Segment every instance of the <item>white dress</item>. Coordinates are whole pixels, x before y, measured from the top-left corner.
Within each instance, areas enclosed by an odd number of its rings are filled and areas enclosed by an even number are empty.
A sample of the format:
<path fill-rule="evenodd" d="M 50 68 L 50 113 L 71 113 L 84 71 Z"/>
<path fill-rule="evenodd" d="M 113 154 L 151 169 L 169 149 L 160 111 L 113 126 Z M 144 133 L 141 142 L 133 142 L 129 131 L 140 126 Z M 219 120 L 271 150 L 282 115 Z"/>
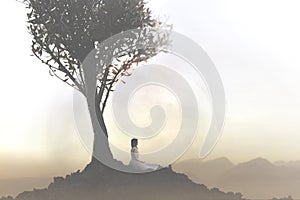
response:
<path fill-rule="evenodd" d="M 131 160 L 129 164 L 129 166 L 134 168 L 135 170 L 148 171 L 153 171 L 159 169 L 160 167 L 159 165 L 146 163 L 142 161 L 139 160 L 139 154 L 138 149 L 137 147 L 133 147 L 131 150 Z"/>

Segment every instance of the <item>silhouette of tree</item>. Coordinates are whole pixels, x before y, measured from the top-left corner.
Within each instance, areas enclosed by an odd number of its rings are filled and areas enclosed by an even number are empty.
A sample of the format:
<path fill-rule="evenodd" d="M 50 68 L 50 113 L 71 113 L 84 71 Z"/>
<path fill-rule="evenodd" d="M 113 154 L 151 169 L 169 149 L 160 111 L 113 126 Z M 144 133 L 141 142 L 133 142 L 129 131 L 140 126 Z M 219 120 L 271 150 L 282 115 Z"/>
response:
<path fill-rule="evenodd" d="M 115 85 L 122 77 L 131 75 L 131 69 L 139 63 L 145 61 L 161 52 L 170 42 L 168 32 L 159 31 L 166 26 L 160 21 L 152 17 L 151 10 L 147 8 L 144 0 L 25 0 L 28 10 L 28 28 L 33 37 L 32 44 L 32 52 L 42 63 L 46 64 L 49 68 L 50 75 L 55 76 L 70 86 L 81 92 L 87 98 L 88 106 L 95 106 L 97 116 L 97 120 L 108 138 L 108 135 L 103 115 L 108 97 L 113 90 Z M 82 64 L 91 51 L 95 50 L 95 46 L 99 55 L 98 66 L 95 76 L 96 93 L 94 101 L 89 101 L 87 91 L 89 90 L 85 70 Z M 105 48 L 105 52 L 99 44 L 112 36 L 133 29 L 137 29 L 133 37 L 124 41 L 116 41 L 115 44 Z M 95 101 L 95 105 L 88 105 Z M 94 151 L 95 145 L 96 138 L 94 138 Z"/>

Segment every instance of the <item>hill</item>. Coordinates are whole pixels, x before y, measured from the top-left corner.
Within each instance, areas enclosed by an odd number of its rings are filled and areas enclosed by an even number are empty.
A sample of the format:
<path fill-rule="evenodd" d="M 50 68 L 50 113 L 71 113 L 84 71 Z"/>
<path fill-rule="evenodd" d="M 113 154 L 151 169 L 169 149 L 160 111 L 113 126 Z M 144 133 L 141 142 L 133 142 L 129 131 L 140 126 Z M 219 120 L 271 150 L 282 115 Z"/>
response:
<path fill-rule="evenodd" d="M 107 167 L 100 163 L 89 164 L 82 172 L 77 172 L 67 176 L 65 178 L 59 177 L 54 178 L 54 182 L 49 185 L 47 189 L 41 189 L 32 191 L 24 192 L 18 195 L 15 200 L 70 200 L 97 200 L 95 199 L 115 200 L 119 199 L 126 200 L 138 199 L 147 200 L 161 199 L 166 200 L 236 200 L 241 200 L 243 196 L 239 193 L 235 193 L 231 192 L 225 193 L 218 190 L 217 188 L 209 189 L 205 186 L 201 184 L 196 184 L 189 180 L 187 176 L 183 174 L 176 173 L 170 168 L 165 168 L 151 173 L 141 174 L 133 174 L 123 173 Z M 0 200 L 7 200 L 10 198 L 3 198 Z"/>
<path fill-rule="evenodd" d="M 50 178 L 15 178 L 11 179 L 0 179 L 0 196 L 6 196 L 8 195 L 15 196 L 22 191 L 28 190 L 32 189 L 33 185 L 36 188 L 43 188 L 47 187 L 47 186 L 51 180 Z"/>

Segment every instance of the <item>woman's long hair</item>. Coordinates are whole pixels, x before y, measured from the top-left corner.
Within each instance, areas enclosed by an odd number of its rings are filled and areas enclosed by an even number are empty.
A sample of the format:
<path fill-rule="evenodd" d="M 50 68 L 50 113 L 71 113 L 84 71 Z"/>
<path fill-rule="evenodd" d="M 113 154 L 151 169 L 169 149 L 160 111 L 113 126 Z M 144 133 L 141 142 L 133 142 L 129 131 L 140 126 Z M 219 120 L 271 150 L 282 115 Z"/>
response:
<path fill-rule="evenodd" d="M 138 140 L 135 138 L 134 137 L 131 141 L 131 145 L 132 149 L 133 147 L 137 147 L 138 143 Z"/>

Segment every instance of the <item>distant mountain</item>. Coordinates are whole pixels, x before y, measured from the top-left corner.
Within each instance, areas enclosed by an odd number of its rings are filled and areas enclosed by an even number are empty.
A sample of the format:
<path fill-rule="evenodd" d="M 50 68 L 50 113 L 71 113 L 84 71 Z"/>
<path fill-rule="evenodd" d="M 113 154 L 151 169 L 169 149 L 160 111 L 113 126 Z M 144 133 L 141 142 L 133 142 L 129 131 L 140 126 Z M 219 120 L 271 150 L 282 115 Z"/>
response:
<path fill-rule="evenodd" d="M 131 200 L 135 199 L 142 200 L 152 200 L 156 199 L 160 200 L 242 200 L 242 195 L 239 193 L 227 192 L 229 193 L 221 192 L 218 188 L 208 189 L 204 184 L 195 184 L 184 174 L 175 173 L 171 168 L 165 168 L 151 173 L 139 174 L 133 174 L 123 173 L 107 167 L 100 163 L 94 163 L 89 165 L 81 172 L 77 172 L 65 177 L 67 178 L 58 177 L 54 178 L 54 182 L 49 185 L 47 189 L 36 190 L 28 192 L 24 192 L 18 195 L 14 200 L 44 200 L 48 199 L 55 200 L 94 200 L 98 199 L 109 200 Z M 12 200 L 9 198 L 3 198 L 0 200 Z"/>
<path fill-rule="evenodd" d="M 234 167 L 235 165 L 228 159 L 224 157 L 220 158 L 204 162 L 195 159 L 186 161 L 184 161 L 173 166 L 175 171 L 186 173 L 185 174 L 195 182 L 198 183 L 204 183 L 208 186 L 210 187 L 214 187 L 216 181 L 221 174 L 226 171 Z"/>
<path fill-rule="evenodd" d="M 288 163 L 282 160 L 277 160 L 279 161 L 275 161 L 274 164 L 277 166 L 283 166 L 287 164 Z"/>
<path fill-rule="evenodd" d="M 287 162 L 283 161 L 277 161 L 273 163 L 278 166 L 283 166 L 296 168 L 300 168 L 300 161 L 291 161 Z"/>
<path fill-rule="evenodd" d="M 180 172 L 185 168 L 187 171 L 185 172 L 191 179 L 197 183 L 202 183 L 209 186 L 213 185 L 225 191 L 238 191 L 244 194 L 246 198 L 261 199 L 270 199 L 275 196 L 285 196 L 292 195 L 295 199 L 300 198 L 300 167 L 297 167 L 298 162 L 290 162 L 284 163 L 282 162 L 274 164 L 263 158 L 259 158 L 246 162 L 234 165 L 227 159 L 222 158 L 211 161 L 205 162 L 208 167 L 202 167 L 206 165 L 202 161 L 200 165 L 194 160 L 191 162 L 186 161 L 178 164 L 178 169 L 176 165 L 174 168 Z"/>
<path fill-rule="evenodd" d="M 31 190 L 34 188 L 44 188 L 48 186 L 50 181 L 51 181 L 51 178 L 12 178 L 10 179 L 0 179 L 0 196 L 15 196 L 21 192 L 24 191 Z"/>

